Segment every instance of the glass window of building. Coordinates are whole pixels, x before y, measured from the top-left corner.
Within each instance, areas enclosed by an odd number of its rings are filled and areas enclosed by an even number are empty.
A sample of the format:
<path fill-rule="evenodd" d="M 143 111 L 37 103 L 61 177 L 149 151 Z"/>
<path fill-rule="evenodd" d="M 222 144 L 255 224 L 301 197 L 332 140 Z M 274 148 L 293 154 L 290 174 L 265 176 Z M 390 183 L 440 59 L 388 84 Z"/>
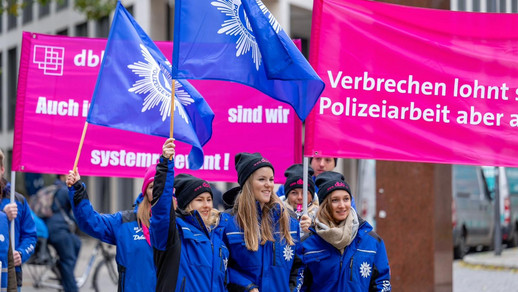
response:
<path fill-rule="evenodd" d="M 135 192 L 134 194 L 133 181 L 135 179 L 125 178 L 119 178 L 117 179 L 119 190 L 119 194 L 116 209 L 125 210 L 127 210 L 132 209 L 132 206 L 134 202 Z"/>
<path fill-rule="evenodd" d="M 68 7 L 69 3 L 69 1 L 67 0 L 59 0 L 61 1 L 57 1 L 56 11 L 60 11 Z"/>
<path fill-rule="evenodd" d="M 50 13 L 50 2 L 46 3 L 48 4 L 42 5 L 44 4 L 39 4 L 39 18 L 42 18 L 49 15 Z"/>
<path fill-rule="evenodd" d="M 107 38 L 109 34 L 110 24 L 109 18 L 110 17 L 106 16 L 99 19 L 96 24 L 96 37 L 105 38 Z"/>
<path fill-rule="evenodd" d="M 32 21 L 33 19 L 33 4 L 34 0 L 24 0 L 23 14 L 22 23 L 25 24 L 26 24 Z"/>
<path fill-rule="evenodd" d="M 17 24 L 17 16 L 12 13 L 8 13 L 7 25 L 7 29 L 10 30 L 16 28 Z M 9 11 L 12 9 L 13 5 L 16 5 L 16 0 L 8 0 L 8 6 L 7 10 Z"/>
<path fill-rule="evenodd" d="M 473 11 L 475 12 L 479 12 L 481 11 L 480 0 L 473 0 Z"/>
<path fill-rule="evenodd" d="M 75 27 L 75 36 L 88 37 L 88 23 L 86 22 L 78 24 Z"/>
<path fill-rule="evenodd" d="M 17 48 L 15 47 L 8 50 L 7 69 L 7 91 L 8 97 L 7 95 L 8 105 L 7 109 L 8 123 L 8 130 L 13 130 L 14 126 L 16 106 L 16 99 L 17 77 L 17 63 L 18 65 L 17 56 Z"/>
<path fill-rule="evenodd" d="M 55 35 L 58 35 L 68 36 L 68 28 L 63 28 L 65 29 L 59 30 L 55 33 L 57 34 Z"/>
<path fill-rule="evenodd" d="M 513 0 L 511 4 L 512 8 L 513 9 L 511 9 L 513 13 L 518 13 L 518 1 L 516 0 L 514 2 Z"/>
<path fill-rule="evenodd" d="M 3 118 L 5 115 L 3 111 L 3 106 L 2 108 L 3 102 L 3 82 L 1 82 L 3 79 L 2 73 L 3 71 L 3 55 L 1 51 L 0 52 L 0 132 L 2 132 L 3 128 Z"/>

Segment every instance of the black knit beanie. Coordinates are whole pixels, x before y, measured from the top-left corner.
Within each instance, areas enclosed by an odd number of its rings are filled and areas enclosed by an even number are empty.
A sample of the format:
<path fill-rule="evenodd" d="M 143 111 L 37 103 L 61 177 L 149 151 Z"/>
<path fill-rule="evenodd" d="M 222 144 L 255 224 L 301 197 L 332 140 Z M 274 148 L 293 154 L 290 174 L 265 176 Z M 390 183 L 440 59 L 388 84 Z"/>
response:
<path fill-rule="evenodd" d="M 225 192 L 222 196 L 223 206 L 225 210 L 234 208 L 235 200 L 237 197 L 237 196 L 241 190 L 241 187 L 237 186 L 237 187 L 232 188 Z"/>
<path fill-rule="evenodd" d="M 303 164 L 293 164 L 286 170 L 284 174 L 286 178 L 286 181 L 284 185 L 284 193 L 286 198 L 291 190 L 299 188 L 303 188 Z M 315 184 L 313 181 L 312 177 L 314 173 L 313 169 L 310 167 L 308 167 L 308 191 L 313 195 L 315 191 Z"/>
<path fill-rule="evenodd" d="M 242 188 L 246 181 L 250 176 L 250 175 L 258 169 L 264 167 L 270 167 L 274 171 L 272 164 L 267 160 L 259 153 L 249 153 L 244 152 L 236 154 L 235 159 L 235 167 L 238 174 L 238 183 Z"/>
<path fill-rule="evenodd" d="M 208 182 L 204 180 L 200 179 L 189 174 L 178 174 L 174 179 L 175 196 L 176 196 L 179 209 L 184 210 L 189 204 L 189 203 L 199 195 L 205 192 L 209 192 L 212 198 L 213 196 L 212 190 Z"/>
<path fill-rule="evenodd" d="M 317 176 L 315 183 L 318 188 L 318 193 L 319 203 L 321 204 L 328 195 L 332 192 L 336 190 L 344 190 L 348 192 L 352 200 L 352 196 L 349 185 L 345 181 L 344 177 L 341 173 L 330 171 L 326 171 L 328 172 L 324 172 Z"/>

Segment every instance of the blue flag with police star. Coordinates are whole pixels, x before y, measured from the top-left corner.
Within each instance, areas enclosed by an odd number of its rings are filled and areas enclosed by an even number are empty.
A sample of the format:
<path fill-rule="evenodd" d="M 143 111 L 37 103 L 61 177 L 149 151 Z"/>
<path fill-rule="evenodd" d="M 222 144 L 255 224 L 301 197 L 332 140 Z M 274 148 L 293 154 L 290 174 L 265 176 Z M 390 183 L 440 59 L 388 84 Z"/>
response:
<path fill-rule="evenodd" d="M 136 132 L 163 137 L 169 137 L 170 129 L 171 90 L 172 86 L 171 64 L 124 7 L 118 2 L 111 28 L 87 119 L 88 123 Z M 212 125 L 214 113 L 204 99 L 191 84 L 184 80 L 176 80 L 175 85 L 174 139 L 192 145 L 192 149 L 188 156 L 190 169 L 199 169 L 203 164 L 204 159 L 202 146 L 208 142 L 212 135 Z"/>
<path fill-rule="evenodd" d="M 255 88 L 275 99 L 289 104 L 293 107 L 300 119 L 304 120 L 316 103 L 324 88 L 324 83 L 316 73 L 292 41 L 282 29 L 274 17 L 260 0 L 211 0 L 176 0 L 175 5 L 174 45 L 173 58 L 173 78 L 186 79 L 214 79 L 238 82 Z"/>

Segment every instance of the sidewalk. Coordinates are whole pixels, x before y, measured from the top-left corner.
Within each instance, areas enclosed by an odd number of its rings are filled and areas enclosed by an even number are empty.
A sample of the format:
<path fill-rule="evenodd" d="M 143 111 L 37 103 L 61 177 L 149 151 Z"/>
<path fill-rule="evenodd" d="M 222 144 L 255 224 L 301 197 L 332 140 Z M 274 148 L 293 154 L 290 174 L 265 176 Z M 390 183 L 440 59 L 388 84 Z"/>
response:
<path fill-rule="evenodd" d="M 476 253 L 472 253 L 465 256 L 463 260 L 463 264 L 471 266 L 484 268 L 489 269 L 499 269 L 512 270 L 518 272 L 518 247 L 514 248 L 504 248 L 500 256 L 495 255 L 495 251 L 480 252 Z"/>

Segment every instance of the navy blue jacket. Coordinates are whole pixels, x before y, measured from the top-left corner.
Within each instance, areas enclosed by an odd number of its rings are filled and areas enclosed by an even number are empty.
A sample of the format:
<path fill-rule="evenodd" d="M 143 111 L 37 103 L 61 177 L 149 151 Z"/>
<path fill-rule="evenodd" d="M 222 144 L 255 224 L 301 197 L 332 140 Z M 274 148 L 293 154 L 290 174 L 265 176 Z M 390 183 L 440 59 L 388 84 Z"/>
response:
<path fill-rule="evenodd" d="M 345 248 L 343 255 L 341 255 L 340 251 L 319 236 L 314 229 L 310 228 L 311 232 L 309 236 L 303 240 L 297 251 L 306 267 L 304 274 L 304 280 L 303 291 L 317 291 L 321 292 L 330 291 L 355 291 L 359 292 L 372 291 L 386 292 L 391 291 L 390 276 L 390 271 L 385 246 L 382 239 L 372 230 L 372 226 L 367 222 L 360 218 L 360 225 L 357 234 L 349 246 Z"/>
<path fill-rule="evenodd" d="M 26 262 L 32 254 L 33 254 L 37 239 L 36 228 L 34 221 L 32 217 L 29 205 L 25 198 L 20 193 L 15 193 L 15 203 L 17 204 L 18 214 L 14 221 L 15 221 L 15 250 L 21 253 L 22 263 Z M 2 192 L 3 195 L 0 204 L 0 210 L 3 210 L 5 206 L 10 203 L 10 189 L 11 185 L 8 181 Z M 21 267 L 17 265 L 16 269 L 18 286 L 22 286 L 22 278 Z"/>
<path fill-rule="evenodd" d="M 155 291 L 156 279 L 153 258 L 153 251 L 151 247 L 147 242 L 142 231 L 142 228 L 138 226 L 136 213 L 138 205 L 134 210 L 121 211 L 113 214 L 99 214 L 92 206 L 88 198 L 85 185 L 81 182 L 78 182 L 69 188 L 69 196 L 73 206 L 73 212 L 80 229 L 87 234 L 104 242 L 117 246 L 116 255 L 116 260 L 118 267 L 119 276 L 118 291 Z"/>
<path fill-rule="evenodd" d="M 161 157 L 156 173 L 153 194 L 157 201 L 153 204 L 150 231 L 152 244 L 155 249 L 155 261 L 157 265 L 157 291 L 226 291 L 226 269 L 229 252 L 222 240 L 224 229 L 230 218 L 229 214 L 221 214 L 218 226 L 209 231 L 205 226 L 197 210 L 191 215 L 173 212 L 172 198 L 174 177 L 174 161 Z M 175 242 L 181 242 L 180 261 L 176 262 L 179 250 Z M 173 282 L 174 273 L 176 273 L 177 280 Z"/>
<path fill-rule="evenodd" d="M 232 218 L 226 228 L 224 240 L 230 250 L 229 271 L 229 290 L 241 290 L 248 291 L 253 288 L 257 288 L 261 291 L 296 291 L 300 284 L 301 280 L 299 276 L 302 271 L 302 265 L 295 253 L 297 244 L 300 244 L 300 233 L 298 221 L 290 217 L 290 233 L 296 245 L 290 246 L 283 239 L 281 242 L 278 228 L 275 233 L 275 242 L 268 241 L 263 245 L 259 244 L 258 251 L 249 251 L 246 247 L 243 230 L 237 224 L 235 217 Z M 278 227 L 279 208 L 274 213 L 273 223 Z M 257 203 L 259 215 L 262 210 Z M 257 217 L 261 218 L 261 214 Z"/>

